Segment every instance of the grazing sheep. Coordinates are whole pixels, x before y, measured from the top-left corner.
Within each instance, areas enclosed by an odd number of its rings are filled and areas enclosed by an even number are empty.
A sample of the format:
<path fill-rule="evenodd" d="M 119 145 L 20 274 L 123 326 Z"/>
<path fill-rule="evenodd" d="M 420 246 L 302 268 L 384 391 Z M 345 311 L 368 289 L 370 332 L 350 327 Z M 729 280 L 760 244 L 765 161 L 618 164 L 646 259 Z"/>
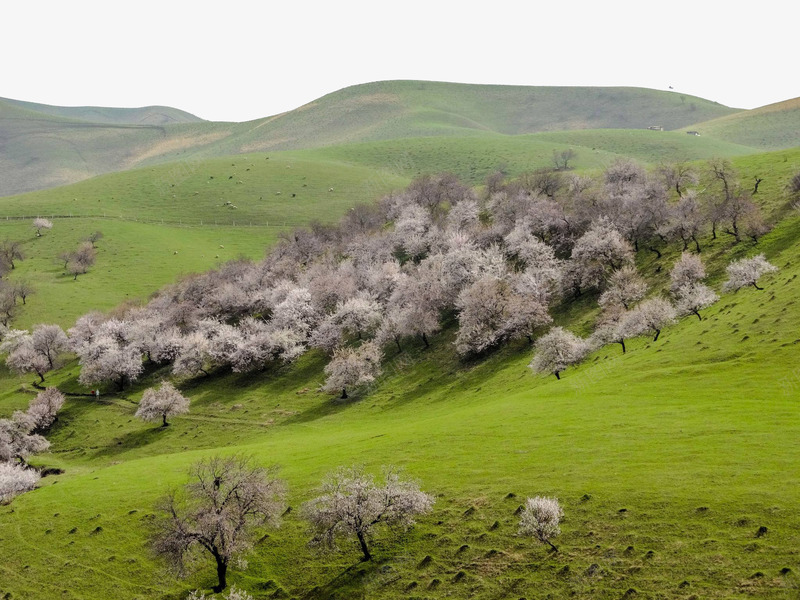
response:
<path fill-rule="evenodd" d="M 220 249 L 224 249 L 224 245 L 221 245 L 220 243 L 219 247 Z"/>
<path fill-rule="evenodd" d="M 178 252 L 176 249 L 174 252 L 173 250 L 173 255 L 177 255 L 178 253 Z"/>
<path fill-rule="evenodd" d="M 328 191 L 331 192 L 335 191 L 334 190 L 333 186 L 332 188 L 331 186 Z"/>

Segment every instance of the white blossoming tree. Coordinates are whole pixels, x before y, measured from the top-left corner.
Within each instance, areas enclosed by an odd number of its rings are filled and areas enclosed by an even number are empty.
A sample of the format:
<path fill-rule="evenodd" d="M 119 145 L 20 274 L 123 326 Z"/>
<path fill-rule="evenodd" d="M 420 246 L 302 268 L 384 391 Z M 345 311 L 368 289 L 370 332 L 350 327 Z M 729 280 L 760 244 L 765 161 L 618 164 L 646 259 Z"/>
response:
<path fill-rule="evenodd" d="M 0 462 L 0 504 L 7 504 L 15 497 L 25 492 L 33 490 L 40 478 L 39 472 L 34 469 L 27 468 L 21 465 L 5 462 Z"/>
<path fill-rule="evenodd" d="M 319 496 L 303 505 L 303 513 L 315 532 L 311 544 L 335 549 L 337 539 L 355 537 L 358 541 L 365 562 L 373 558 L 368 545 L 377 525 L 408 527 L 413 525 L 415 516 L 430 512 L 435 500 L 433 496 L 421 491 L 418 483 L 411 481 L 402 481 L 394 468 L 384 468 L 384 481 L 377 485 L 372 476 L 359 467 L 341 468 L 324 479 Z"/>
<path fill-rule="evenodd" d="M 728 279 L 724 285 L 726 291 L 736 291 L 744 287 L 752 286 L 757 290 L 763 290 L 763 288 L 758 286 L 758 281 L 762 275 L 778 271 L 778 268 L 767 261 L 764 255 L 761 254 L 754 257 L 741 259 L 733 262 L 727 267 Z"/>
<path fill-rule="evenodd" d="M 589 343 L 572 333 L 560 327 L 552 327 L 549 332 L 537 340 L 535 344 L 536 353 L 529 367 L 538 373 L 550 373 L 560 380 L 560 373 L 569 366 L 579 363 L 585 357 L 589 350 Z"/>
<path fill-rule="evenodd" d="M 380 373 L 381 352 L 379 346 L 373 342 L 363 343 L 359 348 L 341 348 L 335 352 L 331 361 L 325 368 L 326 379 L 323 390 L 329 393 L 337 393 L 341 390 L 341 399 L 348 398 L 347 390 L 359 387 L 373 382 Z"/>
<path fill-rule="evenodd" d="M 528 499 L 520 515 L 519 535 L 535 537 L 540 543 L 547 543 L 556 553 L 558 549 L 551 540 L 561 533 L 559 525 L 564 513 L 557 498 L 537 496 Z"/>
<path fill-rule="evenodd" d="M 163 381 L 159 389 L 149 388 L 144 392 L 135 415 L 145 421 L 156 421 L 161 420 L 163 428 L 168 426 L 167 417 L 188 413 L 190 401 L 185 397 L 168 381 Z"/>
<path fill-rule="evenodd" d="M 254 466 L 249 459 L 238 456 L 226 457 L 213 457 L 196 463 L 191 470 L 191 481 L 181 489 L 164 497 L 157 506 L 160 515 L 154 520 L 152 541 L 154 550 L 182 574 L 203 556 L 210 555 L 216 563 L 218 583 L 213 589 L 217 594 L 227 587 L 227 573 L 230 562 L 251 548 L 257 531 L 265 527 L 277 527 L 284 508 L 285 485 L 276 475 L 276 470 Z"/>

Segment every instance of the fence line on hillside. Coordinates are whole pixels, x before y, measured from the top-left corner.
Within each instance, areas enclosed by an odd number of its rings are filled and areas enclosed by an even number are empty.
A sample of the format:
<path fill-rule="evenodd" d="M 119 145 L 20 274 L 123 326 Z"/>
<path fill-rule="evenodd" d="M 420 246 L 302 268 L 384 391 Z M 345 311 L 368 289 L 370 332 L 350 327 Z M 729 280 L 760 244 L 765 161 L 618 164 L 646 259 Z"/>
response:
<path fill-rule="evenodd" d="M 287 220 L 260 223 L 249 220 L 233 220 L 229 222 L 216 219 L 212 221 L 203 219 L 195 221 L 181 219 L 177 220 L 163 219 L 152 219 L 120 215 L 116 216 L 105 213 L 101 215 L 95 214 L 65 214 L 43 215 L 42 214 L 18 216 L 6 215 L 4 220 L 8 221 L 13 220 L 17 221 L 32 220 L 36 218 L 59 219 L 100 219 L 148 224 L 187 227 L 226 227 L 261 228 L 265 227 L 274 228 L 299 227 L 304 226 L 308 223 L 300 220 L 295 221 Z M 3 220 L 1 215 L 0 220 Z"/>

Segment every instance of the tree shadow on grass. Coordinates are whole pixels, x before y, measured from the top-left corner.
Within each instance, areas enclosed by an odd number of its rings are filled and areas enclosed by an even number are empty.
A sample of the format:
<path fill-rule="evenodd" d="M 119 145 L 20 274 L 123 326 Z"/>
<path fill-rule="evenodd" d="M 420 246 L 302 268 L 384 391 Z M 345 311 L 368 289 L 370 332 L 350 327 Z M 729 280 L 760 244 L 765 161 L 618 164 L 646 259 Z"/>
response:
<path fill-rule="evenodd" d="M 283 424 L 287 425 L 308 423 L 326 417 L 336 414 L 359 402 L 364 398 L 360 395 L 353 395 L 346 399 L 337 398 L 324 400 L 313 406 L 287 419 Z"/>
<path fill-rule="evenodd" d="M 126 452 L 144 447 L 156 441 L 168 431 L 169 427 L 159 427 L 151 427 L 127 433 L 113 440 L 111 445 L 105 446 L 97 450 L 92 457 L 96 458 L 105 458 L 118 456 Z"/>
<path fill-rule="evenodd" d="M 378 566 L 371 562 L 358 562 L 349 566 L 325 584 L 316 586 L 301 596 L 302 600 L 327 600 L 333 598 L 359 598 L 364 597 L 364 586 L 371 578 Z"/>

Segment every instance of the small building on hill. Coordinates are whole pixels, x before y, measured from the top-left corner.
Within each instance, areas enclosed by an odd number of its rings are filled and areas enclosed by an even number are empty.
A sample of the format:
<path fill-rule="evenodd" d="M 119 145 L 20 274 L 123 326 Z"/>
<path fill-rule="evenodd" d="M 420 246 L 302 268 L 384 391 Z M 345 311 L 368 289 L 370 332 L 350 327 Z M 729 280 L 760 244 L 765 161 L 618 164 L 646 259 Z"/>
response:
<path fill-rule="evenodd" d="M 648 130 L 657 131 L 662 131 L 664 130 L 663 126 L 659 126 L 653 125 L 648 127 Z"/>

